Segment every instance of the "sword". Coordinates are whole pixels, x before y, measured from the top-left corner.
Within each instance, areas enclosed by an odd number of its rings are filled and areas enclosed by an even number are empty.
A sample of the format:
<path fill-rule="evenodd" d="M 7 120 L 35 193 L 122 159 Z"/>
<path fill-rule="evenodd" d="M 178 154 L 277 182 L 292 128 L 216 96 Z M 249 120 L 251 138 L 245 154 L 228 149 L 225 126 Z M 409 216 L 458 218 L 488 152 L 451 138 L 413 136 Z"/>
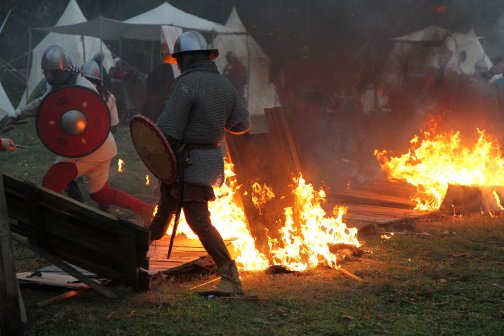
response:
<path fill-rule="evenodd" d="M 168 251 L 167 255 L 167 259 L 170 259 L 171 254 L 174 243 L 174 241 L 176 234 L 178 225 L 180 218 L 182 208 L 182 204 L 183 200 L 181 199 L 177 205 L 176 214 L 174 221 L 172 232 L 170 239 L 170 242 Z"/>
<path fill-rule="evenodd" d="M 39 153 L 48 154 L 47 152 L 41 150 L 28 147 L 27 147 L 23 145 L 15 144 L 10 145 L 16 148 L 25 149 L 37 152 Z"/>
<path fill-rule="evenodd" d="M 167 259 L 169 259 L 170 258 L 178 225 L 181 213 L 184 197 L 184 170 L 183 168 L 179 168 L 178 172 L 177 170 L 178 175 L 180 188 L 179 195 L 179 201 L 177 205 L 176 214 L 170 239 L 170 243 L 167 255 Z M 187 157 L 187 155 L 184 163 L 188 166 L 189 164 Z M 185 149 L 185 144 L 184 147 Z"/>

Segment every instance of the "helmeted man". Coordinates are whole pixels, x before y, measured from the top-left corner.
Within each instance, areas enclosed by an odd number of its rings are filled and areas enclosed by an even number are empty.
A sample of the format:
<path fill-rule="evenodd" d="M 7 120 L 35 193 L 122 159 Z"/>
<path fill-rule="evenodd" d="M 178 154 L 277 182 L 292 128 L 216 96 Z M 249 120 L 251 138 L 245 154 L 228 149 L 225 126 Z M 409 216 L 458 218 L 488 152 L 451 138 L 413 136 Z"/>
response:
<path fill-rule="evenodd" d="M 106 103 L 109 109 L 111 120 L 111 132 L 116 134 L 116 128 L 119 123 L 119 119 L 115 96 L 103 85 L 103 73 L 100 68 L 99 64 L 95 60 L 91 60 L 82 65 L 82 75 L 92 83 L 95 85 L 97 91 L 100 96 Z"/>
<path fill-rule="evenodd" d="M 149 217 L 150 206 L 144 202 L 122 191 L 109 187 L 108 180 L 110 162 L 117 153 L 117 148 L 113 135 L 109 132 L 107 138 L 99 148 L 90 154 L 76 158 L 57 156 L 56 161 L 45 174 L 42 181 L 43 186 L 56 192 L 61 192 L 68 184 L 79 176 L 83 176 L 90 197 L 100 205 L 115 205 L 131 210 L 145 219 Z M 97 92 L 95 86 L 81 75 L 80 68 L 73 66 L 71 58 L 60 46 L 52 45 L 46 49 L 42 55 L 41 64 L 44 74 L 49 86 L 45 94 L 26 105 L 21 109 L 16 110 L 14 115 L 8 118 L 27 117 L 35 117 L 43 98 L 55 89 L 65 86 L 72 85 L 83 87 Z"/>
<path fill-rule="evenodd" d="M 224 76 L 219 73 L 216 65 L 211 61 L 218 56 L 218 50 L 209 47 L 205 39 L 199 32 L 187 31 L 178 37 L 174 46 L 174 52 L 168 58 L 168 62 L 178 64 L 182 74 L 176 80 L 172 93 L 168 99 L 163 113 L 158 120 L 157 124 L 169 141 L 177 156 L 178 181 L 173 184 L 161 184 L 161 195 L 157 213 L 151 224 L 151 240 L 158 240 L 164 235 L 170 220 L 175 214 L 180 199 L 186 220 L 218 267 L 217 273 L 222 277 L 215 289 L 216 293 L 226 295 L 242 295 L 243 291 L 235 262 L 232 260 L 221 236 L 211 222 L 208 206 L 208 202 L 214 200 L 215 196 L 212 187 L 222 185 L 224 178 L 224 170 L 223 153 L 221 147 L 225 131 L 235 134 L 243 134 L 250 128 L 249 113 L 232 83 Z"/>

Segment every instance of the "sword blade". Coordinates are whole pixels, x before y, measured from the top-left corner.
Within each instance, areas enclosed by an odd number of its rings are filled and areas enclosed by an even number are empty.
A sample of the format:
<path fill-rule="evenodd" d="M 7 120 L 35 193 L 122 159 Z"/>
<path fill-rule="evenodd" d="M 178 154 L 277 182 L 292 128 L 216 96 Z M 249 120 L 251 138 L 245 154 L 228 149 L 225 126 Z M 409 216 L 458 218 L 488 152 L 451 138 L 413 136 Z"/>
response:
<path fill-rule="evenodd" d="M 170 259 L 171 254 L 177 230 L 178 225 L 180 218 L 182 207 L 182 201 L 180 200 L 178 205 L 177 207 L 176 214 L 173 226 L 172 233 L 170 239 L 170 243 L 167 255 L 167 259 Z"/>

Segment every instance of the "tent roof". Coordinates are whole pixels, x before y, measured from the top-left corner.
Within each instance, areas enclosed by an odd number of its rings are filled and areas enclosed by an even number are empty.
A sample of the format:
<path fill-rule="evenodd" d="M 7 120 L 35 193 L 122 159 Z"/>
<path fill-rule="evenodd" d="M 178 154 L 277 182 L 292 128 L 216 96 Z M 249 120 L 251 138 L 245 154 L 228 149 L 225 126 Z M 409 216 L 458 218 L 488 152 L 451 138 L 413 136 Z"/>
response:
<path fill-rule="evenodd" d="M 79 36 L 60 34 L 51 32 L 44 37 L 32 50 L 31 65 L 26 89 L 18 105 L 20 107 L 24 105 L 38 84 L 43 79 L 43 74 L 41 70 L 41 58 L 43 53 L 50 45 L 55 44 L 59 45 L 72 55 L 72 59 L 75 65 L 80 65 L 98 53 L 103 53 L 104 57 L 103 63 L 106 68 L 113 64 L 112 55 L 109 49 L 101 43 L 99 39 L 92 37 L 85 37 L 82 41 Z M 55 27 L 59 27 L 62 23 L 68 25 L 69 23 L 78 24 L 85 23 L 86 19 L 80 8 L 75 0 L 70 0 L 62 15 L 57 22 Z"/>
<path fill-rule="evenodd" d="M 55 27 L 43 27 L 34 29 L 65 34 L 81 35 L 92 36 L 107 40 L 113 40 L 122 38 L 144 40 L 158 41 L 160 38 L 160 26 L 165 25 L 169 25 L 179 27 L 185 29 L 192 29 L 200 31 L 209 31 L 221 34 L 228 34 L 241 33 L 233 29 L 207 20 L 185 12 L 165 2 L 157 7 L 153 9 L 124 21 L 120 21 L 107 18 L 101 17 L 85 22 L 75 24 L 59 25 Z"/>
<path fill-rule="evenodd" d="M 0 116 L 9 115 L 14 114 L 14 108 L 9 99 L 0 81 Z"/>
<path fill-rule="evenodd" d="M 92 20 L 88 21 L 71 24 L 47 27 L 33 28 L 38 30 L 64 34 L 76 35 L 91 36 L 97 37 L 106 40 L 112 40 L 119 39 L 124 34 L 128 26 L 128 25 L 122 22 L 100 16 Z"/>

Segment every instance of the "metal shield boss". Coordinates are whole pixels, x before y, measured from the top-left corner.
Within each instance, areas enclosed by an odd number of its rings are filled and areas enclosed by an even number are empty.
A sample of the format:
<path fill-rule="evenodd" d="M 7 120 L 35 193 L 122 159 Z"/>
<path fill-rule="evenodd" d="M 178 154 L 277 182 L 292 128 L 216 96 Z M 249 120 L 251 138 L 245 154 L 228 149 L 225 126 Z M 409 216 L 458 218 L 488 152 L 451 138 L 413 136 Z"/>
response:
<path fill-rule="evenodd" d="M 58 155 L 73 158 L 79 158 L 90 154 L 97 150 L 105 141 L 109 135 L 111 121 L 108 106 L 94 90 L 80 86 L 66 86 L 54 90 L 44 97 L 38 109 L 36 120 L 36 127 L 38 135 L 42 142 L 49 150 Z"/>
<path fill-rule="evenodd" d="M 145 165 L 152 174 L 163 183 L 171 184 L 175 182 L 177 177 L 176 170 L 176 158 L 167 139 L 157 125 L 147 118 L 140 115 L 135 115 L 130 122 L 130 132 L 133 144 L 137 153 Z"/>

